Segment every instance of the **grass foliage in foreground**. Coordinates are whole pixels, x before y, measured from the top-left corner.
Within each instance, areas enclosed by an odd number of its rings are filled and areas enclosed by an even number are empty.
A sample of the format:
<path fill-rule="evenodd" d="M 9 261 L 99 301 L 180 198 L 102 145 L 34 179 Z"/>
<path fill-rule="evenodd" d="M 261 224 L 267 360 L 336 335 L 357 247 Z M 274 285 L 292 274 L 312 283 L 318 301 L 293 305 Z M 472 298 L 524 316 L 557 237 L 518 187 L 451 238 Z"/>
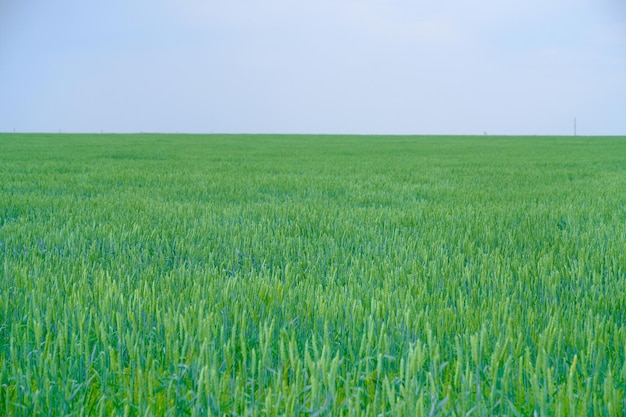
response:
<path fill-rule="evenodd" d="M 0 135 L 0 415 L 355 415 L 434 416 L 537 415 L 541 416 L 620 415 L 625 414 L 626 360 L 626 138 L 593 138 L 105 135 Z"/>

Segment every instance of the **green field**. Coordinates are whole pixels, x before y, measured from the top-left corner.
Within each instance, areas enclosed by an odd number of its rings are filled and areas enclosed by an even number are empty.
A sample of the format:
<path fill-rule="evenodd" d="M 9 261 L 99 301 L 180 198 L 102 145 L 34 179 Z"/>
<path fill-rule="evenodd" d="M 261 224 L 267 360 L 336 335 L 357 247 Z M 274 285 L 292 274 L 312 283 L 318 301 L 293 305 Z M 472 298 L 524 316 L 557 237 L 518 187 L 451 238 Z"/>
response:
<path fill-rule="evenodd" d="M 625 415 L 626 401 L 626 137 L 447 137 L 235 135 L 89 135 L 2 134 L 0 144 L 0 415 L 35 416 L 100 415 L 387 416 L 535 416 Z"/>

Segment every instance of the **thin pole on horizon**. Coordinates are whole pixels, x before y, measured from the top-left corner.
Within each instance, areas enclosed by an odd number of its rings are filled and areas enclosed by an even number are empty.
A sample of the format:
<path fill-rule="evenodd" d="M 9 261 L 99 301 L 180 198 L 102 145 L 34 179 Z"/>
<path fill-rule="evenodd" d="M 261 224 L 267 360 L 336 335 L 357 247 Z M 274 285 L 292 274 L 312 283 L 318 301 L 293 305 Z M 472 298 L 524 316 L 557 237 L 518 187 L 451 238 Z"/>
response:
<path fill-rule="evenodd" d="M 577 120 L 575 116 L 574 121 L 574 136 L 577 136 Z"/>

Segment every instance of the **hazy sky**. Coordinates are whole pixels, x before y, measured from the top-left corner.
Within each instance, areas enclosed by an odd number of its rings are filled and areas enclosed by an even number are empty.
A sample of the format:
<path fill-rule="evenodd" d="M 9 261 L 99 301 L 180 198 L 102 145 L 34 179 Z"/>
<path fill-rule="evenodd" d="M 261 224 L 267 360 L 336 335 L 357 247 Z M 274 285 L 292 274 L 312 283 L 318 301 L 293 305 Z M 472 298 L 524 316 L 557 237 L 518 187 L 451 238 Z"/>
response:
<path fill-rule="evenodd" d="M 572 134 L 576 116 L 579 135 L 626 135 L 626 1 L 620 0 L 201 0 L 0 0 L 0 131 L 129 132 L 330 133 L 419 134 Z"/>

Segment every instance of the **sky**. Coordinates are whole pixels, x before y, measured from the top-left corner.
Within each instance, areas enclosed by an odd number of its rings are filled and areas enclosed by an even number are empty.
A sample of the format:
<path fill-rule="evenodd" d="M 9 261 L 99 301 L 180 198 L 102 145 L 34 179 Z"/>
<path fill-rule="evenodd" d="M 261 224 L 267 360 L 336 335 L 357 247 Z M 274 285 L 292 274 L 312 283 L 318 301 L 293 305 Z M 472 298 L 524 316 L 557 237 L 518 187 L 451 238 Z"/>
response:
<path fill-rule="evenodd" d="M 245 133 L 569 135 L 586 135 L 626 135 L 626 0 L 613 0 L 131 0 L 0 0 L 0 132 L 80 132 Z"/>

